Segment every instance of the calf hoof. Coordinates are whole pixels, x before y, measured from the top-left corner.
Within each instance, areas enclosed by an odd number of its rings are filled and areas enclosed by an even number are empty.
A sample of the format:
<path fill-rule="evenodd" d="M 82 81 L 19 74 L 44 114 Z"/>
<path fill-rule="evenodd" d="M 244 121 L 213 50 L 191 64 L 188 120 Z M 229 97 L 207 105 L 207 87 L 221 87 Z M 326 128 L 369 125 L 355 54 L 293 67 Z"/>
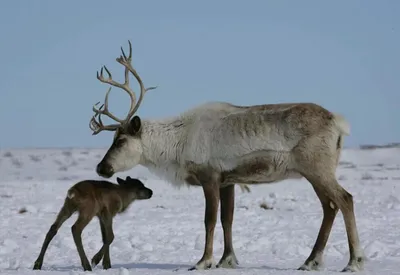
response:
<path fill-rule="evenodd" d="M 40 261 L 35 261 L 34 265 L 33 270 L 41 270 L 42 264 L 42 262 Z"/>
<path fill-rule="evenodd" d="M 87 264 L 83 265 L 83 270 L 86 271 L 92 271 L 92 266 L 91 268 L 90 264 Z"/>
<path fill-rule="evenodd" d="M 104 263 L 103 261 L 103 269 L 106 270 L 111 268 L 111 263 Z"/>
<path fill-rule="evenodd" d="M 91 264 L 93 268 L 101 261 L 102 257 L 102 255 L 97 254 L 92 258 L 91 263 Z"/>

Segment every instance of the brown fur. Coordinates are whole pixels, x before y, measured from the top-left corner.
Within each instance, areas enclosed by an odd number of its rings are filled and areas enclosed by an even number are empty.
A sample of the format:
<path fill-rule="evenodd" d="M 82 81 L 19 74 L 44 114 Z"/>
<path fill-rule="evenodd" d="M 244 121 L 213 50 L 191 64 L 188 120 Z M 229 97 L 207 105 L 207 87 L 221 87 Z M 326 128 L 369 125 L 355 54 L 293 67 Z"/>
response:
<path fill-rule="evenodd" d="M 67 193 L 64 204 L 58 214 L 56 220 L 50 228 L 44 240 L 40 254 L 34 264 L 34 270 L 41 269 L 44 257 L 49 244 L 56 234 L 61 225 L 75 212 L 79 213 L 78 219 L 71 228 L 73 236 L 80 258 L 83 269 L 88 271 L 92 270 L 83 248 L 81 236 L 83 230 L 96 215 L 99 218 L 103 243 L 102 247 L 92 259 L 92 265 L 95 266 L 103 259 L 103 268 L 107 269 L 111 267 L 109 248 L 114 238 L 112 223 L 113 218 L 116 214 L 124 212 L 135 199 L 149 199 L 152 195 L 152 191 L 144 186 L 141 181 L 127 177 L 125 181 L 117 177 L 118 185 L 105 181 L 86 180 L 79 182 L 70 188 Z"/>

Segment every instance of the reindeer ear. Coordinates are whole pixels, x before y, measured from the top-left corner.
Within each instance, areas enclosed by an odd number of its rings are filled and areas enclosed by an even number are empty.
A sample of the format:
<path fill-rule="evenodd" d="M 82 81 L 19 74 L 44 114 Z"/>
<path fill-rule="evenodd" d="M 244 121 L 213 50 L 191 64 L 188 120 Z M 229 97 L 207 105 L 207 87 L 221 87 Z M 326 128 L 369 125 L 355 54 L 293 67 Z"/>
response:
<path fill-rule="evenodd" d="M 126 181 L 129 181 L 133 179 L 129 176 L 127 176 L 126 179 Z"/>
<path fill-rule="evenodd" d="M 125 184 L 125 181 L 122 179 L 118 177 L 116 179 L 118 184 L 122 185 Z"/>
<path fill-rule="evenodd" d="M 133 135 L 139 132 L 141 127 L 141 120 L 138 116 L 134 116 L 131 120 L 129 124 L 129 130 L 128 128 L 129 133 Z"/>

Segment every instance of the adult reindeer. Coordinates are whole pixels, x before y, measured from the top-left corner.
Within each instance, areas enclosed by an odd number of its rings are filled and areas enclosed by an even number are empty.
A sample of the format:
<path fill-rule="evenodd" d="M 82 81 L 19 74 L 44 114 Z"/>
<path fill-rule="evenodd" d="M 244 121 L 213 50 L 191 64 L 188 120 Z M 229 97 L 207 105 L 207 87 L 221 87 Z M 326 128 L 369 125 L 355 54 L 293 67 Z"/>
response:
<path fill-rule="evenodd" d="M 128 58 L 122 49 L 122 55 L 115 60 L 125 67 L 125 82 L 121 84 L 113 80 L 110 72 L 104 66 L 109 78 L 103 77 L 103 68 L 97 78 L 102 82 L 121 88 L 127 92 L 131 99 L 131 107 L 125 119 L 120 119 L 111 114 L 108 109 L 108 97 L 111 86 L 106 95 L 104 104 L 100 108 L 92 107 L 95 114 L 91 120 L 90 126 L 94 135 L 104 130 L 115 131 L 113 143 L 97 167 L 97 172 L 100 176 L 108 178 L 119 172 L 128 170 L 140 164 L 172 183 L 178 185 L 186 184 L 203 188 L 205 200 L 205 246 L 203 256 L 192 269 L 206 269 L 214 266 L 213 247 L 214 231 L 217 219 L 219 201 L 221 205 L 221 219 L 224 235 L 224 253 L 216 267 L 234 267 L 238 264 L 232 244 L 232 224 L 234 212 L 234 183 L 255 184 L 276 182 L 291 178 L 306 178 L 311 184 L 321 202 L 324 214 L 319 233 L 311 253 L 299 270 L 316 270 L 321 266 L 323 254 L 335 217 L 340 208 L 343 214 L 348 240 L 350 259 L 343 271 L 357 271 L 362 269 L 364 264 L 364 256 L 360 245 L 353 207 L 353 197 L 336 180 L 335 173 L 343 143 L 343 136 L 349 134 L 350 126 L 342 116 L 332 113 L 318 105 L 310 103 L 276 104 L 248 106 L 238 106 L 222 102 L 206 103 L 172 118 L 157 120 L 142 120 L 135 115 L 146 92 L 156 87 L 146 88 L 138 74 L 131 65 L 132 53 L 130 41 Z M 133 74 L 140 86 L 139 100 L 129 86 L 129 73 Z M 102 123 L 101 115 L 106 115 L 119 123 L 106 126 Z"/>

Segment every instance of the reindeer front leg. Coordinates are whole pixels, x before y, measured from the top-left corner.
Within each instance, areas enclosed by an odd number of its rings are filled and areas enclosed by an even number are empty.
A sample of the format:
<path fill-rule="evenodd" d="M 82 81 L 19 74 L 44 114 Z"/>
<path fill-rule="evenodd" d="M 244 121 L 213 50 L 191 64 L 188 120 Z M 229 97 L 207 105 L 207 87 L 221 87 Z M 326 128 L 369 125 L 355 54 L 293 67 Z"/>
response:
<path fill-rule="evenodd" d="M 204 252 L 202 257 L 198 263 L 193 267 L 188 270 L 199 270 L 208 269 L 215 266 L 215 262 L 213 256 L 213 246 L 214 232 L 216 224 L 218 211 L 219 201 L 220 196 L 218 182 L 213 180 L 212 180 L 202 184 L 203 189 L 205 198 L 205 215 L 204 219 L 205 227 L 205 243 Z"/>
<path fill-rule="evenodd" d="M 223 255 L 218 264 L 217 267 L 228 268 L 234 268 L 238 265 L 238 261 L 235 255 L 232 242 L 232 226 L 234 214 L 235 188 L 235 185 L 231 185 L 220 189 L 221 214 L 220 218 L 222 224 L 224 236 L 224 250 Z"/>

